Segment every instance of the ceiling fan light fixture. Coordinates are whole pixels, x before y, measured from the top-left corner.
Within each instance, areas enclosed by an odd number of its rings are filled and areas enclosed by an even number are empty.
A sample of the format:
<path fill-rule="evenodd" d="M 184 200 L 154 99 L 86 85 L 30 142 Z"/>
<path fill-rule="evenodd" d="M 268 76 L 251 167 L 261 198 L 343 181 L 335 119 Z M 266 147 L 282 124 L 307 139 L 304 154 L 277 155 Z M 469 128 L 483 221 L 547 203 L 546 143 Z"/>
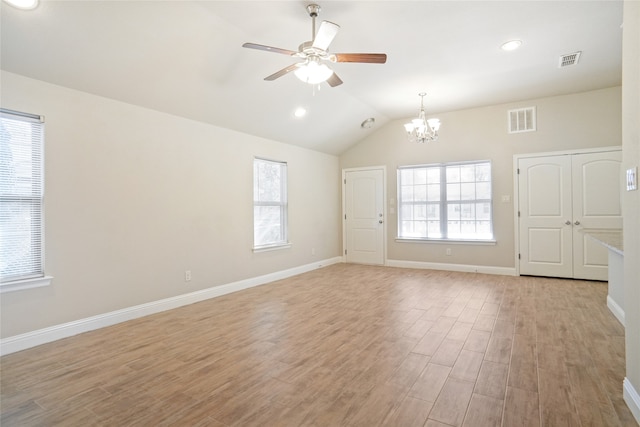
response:
<path fill-rule="evenodd" d="M 39 0 L 4 0 L 6 3 L 10 5 L 19 9 L 28 10 L 34 9 L 38 6 L 39 2 Z"/>
<path fill-rule="evenodd" d="M 417 118 L 408 123 L 404 124 L 404 127 L 410 142 L 424 143 L 430 141 L 436 141 L 438 138 L 438 131 L 440 127 L 440 120 L 436 118 L 426 119 L 426 115 L 424 107 L 424 97 L 427 94 L 423 92 L 418 95 L 421 97 L 421 105 L 419 114 Z"/>
<path fill-rule="evenodd" d="M 294 73 L 298 79 L 309 84 L 314 85 L 327 81 L 333 74 L 333 70 L 325 64 L 321 63 L 318 58 L 310 58 L 306 62 L 297 67 Z"/>

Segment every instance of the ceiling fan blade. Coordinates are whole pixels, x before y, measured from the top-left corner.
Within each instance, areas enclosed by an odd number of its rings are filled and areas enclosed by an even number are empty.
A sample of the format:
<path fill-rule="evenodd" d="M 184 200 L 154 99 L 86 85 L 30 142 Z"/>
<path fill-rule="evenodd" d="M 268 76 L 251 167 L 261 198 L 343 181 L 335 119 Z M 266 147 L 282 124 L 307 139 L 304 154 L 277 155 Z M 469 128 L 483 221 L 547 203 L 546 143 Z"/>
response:
<path fill-rule="evenodd" d="M 290 72 L 295 70 L 301 64 L 297 63 L 289 66 L 285 68 L 280 70 L 273 74 L 264 78 L 264 80 L 268 81 L 272 81 L 289 73 Z"/>
<path fill-rule="evenodd" d="M 343 81 L 339 78 L 335 72 L 331 75 L 327 81 L 328 84 L 332 87 L 338 86 L 339 85 L 343 83 Z"/>
<path fill-rule="evenodd" d="M 337 33 L 340 28 L 340 26 L 334 23 L 327 21 L 322 21 L 317 33 L 314 38 L 313 42 L 312 47 L 326 51 L 328 47 L 332 41 L 335 37 Z"/>
<path fill-rule="evenodd" d="M 335 62 L 344 62 L 367 63 L 378 63 L 382 64 L 386 63 L 387 56 L 386 54 L 370 53 L 339 53 L 334 55 L 336 59 Z"/>
<path fill-rule="evenodd" d="M 283 54 L 291 56 L 297 54 L 298 52 L 290 50 L 274 47 L 263 45 L 252 43 L 243 43 L 242 47 L 271 52 Z"/>

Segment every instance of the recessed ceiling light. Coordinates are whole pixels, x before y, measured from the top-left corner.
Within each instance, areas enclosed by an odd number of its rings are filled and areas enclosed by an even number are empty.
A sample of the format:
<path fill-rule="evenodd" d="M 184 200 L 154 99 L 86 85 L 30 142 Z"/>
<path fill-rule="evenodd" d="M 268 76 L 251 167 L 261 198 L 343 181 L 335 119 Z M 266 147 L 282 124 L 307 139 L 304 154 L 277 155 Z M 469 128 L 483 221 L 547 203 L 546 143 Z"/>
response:
<path fill-rule="evenodd" d="M 306 115 L 307 111 L 306 109 L 302 107 L 298 107 L 294 112 L 294 116 L 298 118 L 304 117 Z"/>
<path fill-rule="evenodd" d="M 39 1 L 37 0 L 4 0 L 6 3 L 14 7 L 25 10 L 35 9 L 38 5 Z"/>
<path fill-rule="evenodd" d="M 523 41 L 519 40 L 510 40 L 501 45 L 501 49 L 505 51 L 511 51 L 516 49 L 520 47 Z"/>

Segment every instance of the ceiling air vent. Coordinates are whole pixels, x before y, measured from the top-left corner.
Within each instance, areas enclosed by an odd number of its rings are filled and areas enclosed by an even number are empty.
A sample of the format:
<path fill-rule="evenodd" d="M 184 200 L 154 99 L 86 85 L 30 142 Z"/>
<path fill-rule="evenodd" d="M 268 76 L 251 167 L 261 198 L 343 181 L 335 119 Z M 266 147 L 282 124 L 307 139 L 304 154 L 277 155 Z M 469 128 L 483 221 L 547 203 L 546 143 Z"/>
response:
<path fill-rule="evenodd" d="M 518 133 L 534 131 L 536 130 L 536 111 L 535 107 L 525 107 L 527 108 L 516 109 L 508 111 L 508 115 L 509 133 Z"/>
<path fill-rule="evenodd" d="M 580 51 L 569 54 L 561 55 L 559 61 L 559 68 L 562 68 L 575 65 L 578 63 L 579 58 L 581 54 L 581 51 Z"/>

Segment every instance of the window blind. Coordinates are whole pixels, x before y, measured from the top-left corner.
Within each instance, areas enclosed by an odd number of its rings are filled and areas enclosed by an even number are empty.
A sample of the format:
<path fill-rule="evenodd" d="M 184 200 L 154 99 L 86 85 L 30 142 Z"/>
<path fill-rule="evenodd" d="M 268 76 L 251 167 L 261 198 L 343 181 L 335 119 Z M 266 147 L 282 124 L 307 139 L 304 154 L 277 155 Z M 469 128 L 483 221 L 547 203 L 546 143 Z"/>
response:
<path fill-rule="evenodd" d="M 255 158 L 254 163 L 254 248 L 262 248 L 270 246 L 286 245 L 288 237 L 287 222 L 287 163 Z"/>
<path fill-rule="evenodd" d="M 44 276 L 43 243 L 43 197 L 44 193 L 43 172 L 43 156 L 44 124 L 43 119 L 39 116 L 0 109 L 0 283 L 9 282 Z"/>

